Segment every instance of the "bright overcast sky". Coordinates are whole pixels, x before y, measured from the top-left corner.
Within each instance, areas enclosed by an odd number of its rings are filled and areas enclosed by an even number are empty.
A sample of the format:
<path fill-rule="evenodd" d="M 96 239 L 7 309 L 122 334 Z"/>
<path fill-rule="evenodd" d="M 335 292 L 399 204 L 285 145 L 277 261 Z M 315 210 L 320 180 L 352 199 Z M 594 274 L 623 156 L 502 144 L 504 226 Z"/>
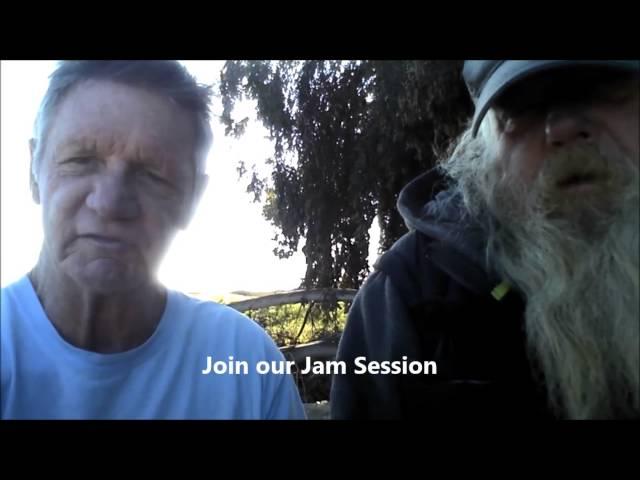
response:
<path fill-rule="evenodd" d="M 237 290 L 269 291 L 296 289 L 305 273 L 305 262 L 301 251 L 285 261 L 273 256 L 275 230 L 261 215 L 261 205 L 252 203 L 252 195 L 246 193 L 247 178 L 238 181 L 237 164 L 242 159 L 248 168 L 254 163 L 264 173 L 263 160 L 274 154 L 267 130 L 257 122 L 253 102 L 243 102 L 237 105 L 234 118 L 248 116 L 251 120 L 244 135 L 239 140 L 224 136 L 224 128 L 216 118 L 223 111 L 219 98 L 214 98 L 212 125 L 215 140 L 206 167 L 211 180 L 188 230 L 178 234 L 160 269 L 160 280 L 170 288 L 207 295 L 222 294 Z M 29 153 L 28 144 L 38 106 L 47 86 L 48 76 L 56 65 L 51 61 L 2 61 L 1 66 L 1 262 L 1 285 L 5 286 L 21 277 L 35 264 L 42 240 L 41 211 L 31 200 L 28 178 Z M 185 66 L 203 83 L 213 84 L 218 82 L 223 61 L 184 61 Z M 377 245 L 369 249 L 373 256 Z M 372 231 L 372 237 L 377 237 L 377 232 Z"/>

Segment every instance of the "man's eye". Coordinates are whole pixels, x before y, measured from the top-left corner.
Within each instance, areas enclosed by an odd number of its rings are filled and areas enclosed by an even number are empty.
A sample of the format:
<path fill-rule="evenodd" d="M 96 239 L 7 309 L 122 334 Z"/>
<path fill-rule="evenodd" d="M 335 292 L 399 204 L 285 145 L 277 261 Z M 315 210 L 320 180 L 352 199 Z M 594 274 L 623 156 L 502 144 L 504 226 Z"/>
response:
<path fill-rule="evenodd" d="M 72 157 L 68 159 L 67 159 L 62 163 L 68 164 L 85 165 L 90 163 L 93 161 L 93 157 L 87 156 L 79 156 L 77 157 Z"/>
<path fill-rule="evenodd" d="M 144 178 L 148 179 L 154 182 L 159 184 L 168 185 L 168 183 L 166 179 L 160 175 L 153 171 L 145 169 L 140 171 Z"/>
<path fill-rule="evenodd" d="M 542 111 L 547 107 L 546 103 L 540 100 L 536 101 L 526 101 L 520 102 L 516 104 L 512 107 L 508 109 L 509 114 L 514 118 L 521 117 L 527 115 L 533 115 L 538 114 Z"/>
<path fill-rule="evenodd" d="M 499 121 L 503 124 L 517 122 L 522 123 L 522 122 L 539 118 L 542 113 L 543 115 L 548 106 L 545 102 L 538 99 L 532 99 L 522 98 L 520 101 L 514 102 L 508 105 L 504 105 L 497 109 Z"/>

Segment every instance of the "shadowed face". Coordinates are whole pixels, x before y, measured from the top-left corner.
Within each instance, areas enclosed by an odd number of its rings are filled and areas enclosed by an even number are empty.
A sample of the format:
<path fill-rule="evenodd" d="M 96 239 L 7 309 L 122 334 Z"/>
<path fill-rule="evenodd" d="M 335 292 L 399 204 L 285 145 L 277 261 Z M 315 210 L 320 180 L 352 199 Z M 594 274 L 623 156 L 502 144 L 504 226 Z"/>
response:
<path fill-rule="evenodd" d="M 627 172 L 638 169 L 640 160 L 640 80 L 637 74 L 622 73 L 617 71 L 577 68 L 551 74 L 539 74 L 513 87 L 500 97 L 493 108 L 496 143 L 496 155 L 507 179 L 522 185 L 525 191 L 535 192 L 544 199 L 543 203 L 552 215 L 571 215 L 583 205 L 593 202 L 608 202 L 628 180 Z"/>

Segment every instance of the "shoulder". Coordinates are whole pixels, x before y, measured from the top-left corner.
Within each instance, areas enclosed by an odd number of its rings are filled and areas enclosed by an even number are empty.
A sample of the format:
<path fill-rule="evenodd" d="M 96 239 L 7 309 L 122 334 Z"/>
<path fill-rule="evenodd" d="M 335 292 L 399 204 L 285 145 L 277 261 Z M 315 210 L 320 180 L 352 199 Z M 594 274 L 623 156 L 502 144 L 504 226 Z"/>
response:
<path fill-rule="evenodd" d="M 177 306 L 177 309 L 184 315 L 188 316 L 198 327 L 207 328 L 214 328 L 220 326 L 227 328 L 232 328 L 255 333 L 265 331 L 257 323 L 241 312 L 225 305 L 213 301 L 198 299 L 176 291 L 170 293 Z"/>
<path fill-rule="evenodd" d="M 241 377 L 245 380 L 239 381 L 240 377 L 232 375 L 218 376 L 217 379 L 234 380 L 238 389 L 238 402 L 242 404 L 254 404 L 256 418 L 304 418 L 304 413 L 297 389 L 290 374 L 286 375 L 278 369 L 286 360 L 273 340 L 260 325 L 239 311 L 215 302 L 199 300 L 173 291 L 174 313 L 181 315 L 171 323 L 179 325 L 183 335 L 179 336 L 182 348 L 188 349 L 181 363 L 189 363 L 190 358 L 196 357 L 195 362 L 201 361 L 208 356 L 217 361 L 235 360 L 246 364 L 249 374 Z M 270 369 L 277 368 L 274 372 L 260 372 L 257 367 L 268 364 Z M 210 378 L 205 376 L 207 384 L 211 384 Z"/>
<path fill-rule="evenodd" d="M 448 279 L 443 273 L 432 261 L 430 257 L 430 245 L 435 241 L 420 231 L 412 230 L 401 237 L 383 254 L 379 257 L 374 266 L 374 271 L 367 280 L 365 287 L 375 291 L 376 296 L 382 294 L 388 297 L 397 297 L 410 309 L 427 301 L 440 298 Z"/>
<path fill-rule="evenodd" d="M 25 276 L 1 289 L 0 305 L 1 309 L 0 322 L 4 329 L 7 324 L 14 321 L 17 317 L 29 317 L 33 315 L 33 309 L 38 305 L 38 300 L 36 295 L 27 276 Z"/>
<path fill-rule="evenodd" d="M 244 314 L 230 307 L 211 301 L 197 299 L 173 290 L 170 294 L 173 303 L 170 307 L 169 315 L 177 317 L 174 322 L 178 323 L 188 337 L 195 343 L 202 343 L 232 346 L 239 350 L 246 351 L 253 350 L 257 353 L 273 355 L 279 352 L 275 343 L 262 326 Z"/>
<path fill-rule="evenodd" d="M 417 299 L 419 282 L 418 273 L 420 269 L 420 262 L 418 248 L 419 237 L 417 231 L 411 231 L 404 235 L 391 246 L 388 250 L 378 257 L 373 267 L 373 271 L 367 278 L 357 293 L 354 303 L 355 309 L 364 316 L 384 319 L 390 316 L 396 317 Z M 395 311 L 396 315 L 390 315 Z"/>
<path fill-rule="evenodd" d="M 3 305 L 5 302 L 12 302 L 18 300 L 23 300 L 27 294 L 30 287 L 30 282 L 28 276 L 25 275 L 19 279 L 1 288 L 1 297 L 3 301 Z"/>

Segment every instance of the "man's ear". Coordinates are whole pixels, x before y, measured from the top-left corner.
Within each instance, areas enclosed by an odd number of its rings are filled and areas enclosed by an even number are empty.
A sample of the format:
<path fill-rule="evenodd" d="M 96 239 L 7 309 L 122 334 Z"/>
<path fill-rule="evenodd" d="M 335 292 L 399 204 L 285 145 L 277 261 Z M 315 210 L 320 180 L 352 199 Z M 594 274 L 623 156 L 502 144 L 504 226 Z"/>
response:
<path fill-rule="evenodd" d="M 179 228 L 185 230 L 191 221 L 204 192 L 208 184 L 209 178 L 207 174 L 197 174 L 196 176 L 193 194 L 189 205 L 184 209 L 182 219 L 181 217 Z"/>
<path fill-rule="evenodd" d="M 30 159 L 30 166 L 29 170 L 30 182 L 30 188 L 33 200 L 36 204 L 40 204 L 40 195 L 38 182 L 34 172 L 36 168 L 35 162 L 36 140 L 34 139 L 29 139 Z"/>

